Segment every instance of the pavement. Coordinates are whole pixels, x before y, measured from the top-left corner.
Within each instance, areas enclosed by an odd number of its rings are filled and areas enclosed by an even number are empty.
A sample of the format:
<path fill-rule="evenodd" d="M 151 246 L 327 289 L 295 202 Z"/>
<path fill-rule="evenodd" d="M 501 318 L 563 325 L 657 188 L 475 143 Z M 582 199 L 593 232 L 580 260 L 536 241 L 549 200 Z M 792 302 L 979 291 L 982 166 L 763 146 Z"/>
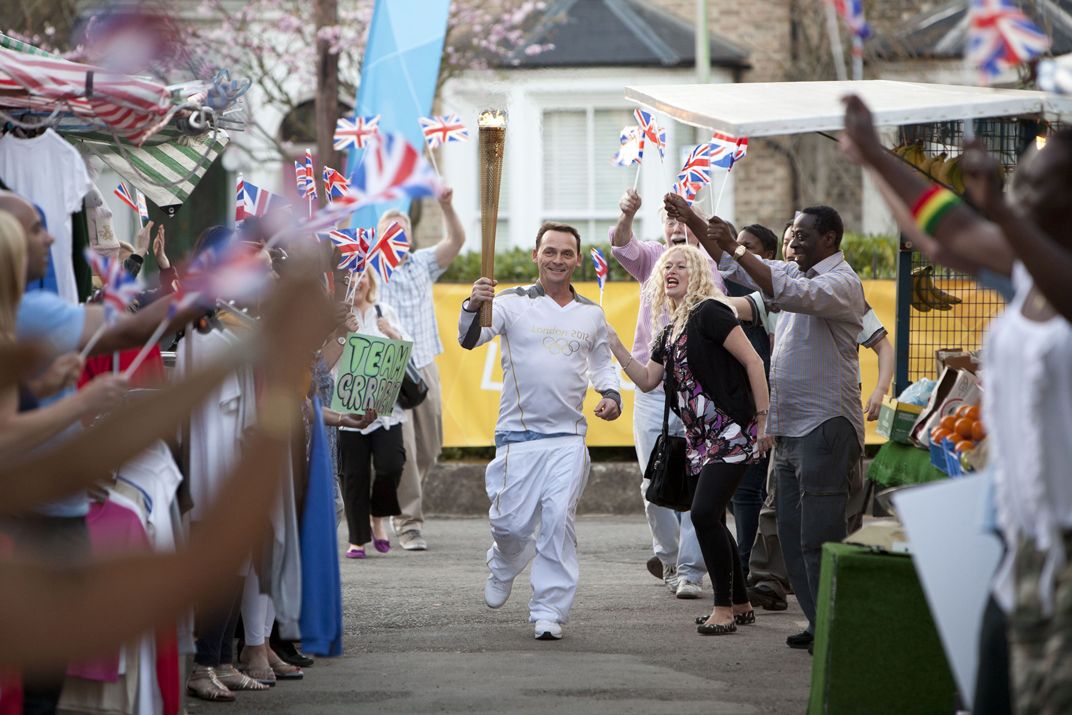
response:
<path fill-rule="evenodd" d="M 705 578 L 703 600 L 678 600 L 645 570 L 651 539 L 643 516 L 579 516 L 577 527 L 581 562 L 579 591 L 562 641 L 535 641 L 528 619 L 528 571 L 517 580 L 510 601 L 500 610 L 490 610 L 481 602 L 489 535 L 485 518 L 434 519 L 425 527 L 431 550 L 405 553 L 396 544 L 388 555 L 371 554 L 364 562 L 341 559 L 345 636 L 343 657 L 318 659 L 300 682 L 281 682 L 269 692 L 241 693 L 233 705 L 189 701 L 188 713 L 479 713 L 655 714 L 660 713 L 802 713 L 807 707 L 811 661 L 808 652 L 786 648 L 785 636 L 801 631 L 806 622 L 792 597 L 786 612 L 757 611 L 757 623 L 728 636 L 702 637 L 695 632 L 694 617 L 710 613 L 711 590 Z"/>

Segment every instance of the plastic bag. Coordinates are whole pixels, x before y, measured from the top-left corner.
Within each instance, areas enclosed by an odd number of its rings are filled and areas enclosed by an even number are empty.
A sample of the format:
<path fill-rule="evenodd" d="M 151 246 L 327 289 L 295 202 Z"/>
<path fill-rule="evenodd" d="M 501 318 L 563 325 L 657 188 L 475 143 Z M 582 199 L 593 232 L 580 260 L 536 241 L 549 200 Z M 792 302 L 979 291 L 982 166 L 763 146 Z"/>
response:
<path fill-rule="evenodd" d="M 931 394 L 937 385 L 937 381 L 926 378 L 922 378 L 905 389 L 898 397 L 898 401 L 921 406 L 926 406 L 930 398 Z"/>

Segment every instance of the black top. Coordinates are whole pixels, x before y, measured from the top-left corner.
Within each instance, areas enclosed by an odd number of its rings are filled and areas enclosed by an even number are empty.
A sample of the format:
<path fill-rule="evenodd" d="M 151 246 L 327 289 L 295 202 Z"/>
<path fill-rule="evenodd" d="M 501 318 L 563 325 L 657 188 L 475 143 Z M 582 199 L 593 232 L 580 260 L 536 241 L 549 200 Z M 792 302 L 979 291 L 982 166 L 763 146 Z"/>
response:
<path fill-rule="evenodd" d="M 732 330 L 741 325 L 732 311 L 726 304 L 716 300 L 708 299 L 701 302 L 693 309 L 686 324 L 687 361 L 690 369 L 706 395 L 721 409 L 743 428 L 753 421 L 756 410 L 746 369 L 723 345 Z M 651 353 L 651 360 L 665 365 L 668 350 L 669 325 L 662 333 Z M 664 380 L 669 397 L 673 388 L 668 380 Z M 670 400 L 676 411 L 675 400 Z"/>

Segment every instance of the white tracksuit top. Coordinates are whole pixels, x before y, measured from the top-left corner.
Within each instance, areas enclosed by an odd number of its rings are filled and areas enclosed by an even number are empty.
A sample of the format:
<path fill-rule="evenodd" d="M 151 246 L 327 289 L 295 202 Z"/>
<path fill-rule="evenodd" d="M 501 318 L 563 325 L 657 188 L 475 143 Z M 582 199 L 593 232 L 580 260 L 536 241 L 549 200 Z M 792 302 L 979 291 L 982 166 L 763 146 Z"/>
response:
<path fill-rule="evenodd" d="M 493 299 L 493 327 L 480 328 L 479 313 L 467 311 L 468 301 L 463 305 L 459 321 L 459 342 L 464 349 L 472 349 L 501 335 L 501 362 L 504 378 L 496 432 L 530 431 L 542 434 L 585 434 L 587 425 L 582 408 L 589 381 L 602 396 L 616 400 L 621 407 L 620 383 L 608 343 L 606 319 L 601 307 L 574 292 L 575 299 L 564 307 L 546 295 L 539 283 L 503 291 Z"/>

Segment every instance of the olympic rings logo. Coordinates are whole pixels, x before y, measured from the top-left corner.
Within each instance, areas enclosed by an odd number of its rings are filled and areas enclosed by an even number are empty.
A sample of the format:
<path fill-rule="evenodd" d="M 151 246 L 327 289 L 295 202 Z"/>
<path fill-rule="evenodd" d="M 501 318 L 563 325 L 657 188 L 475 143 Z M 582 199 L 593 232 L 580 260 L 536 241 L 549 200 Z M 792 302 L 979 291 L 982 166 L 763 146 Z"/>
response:
<path fill-rule="evenodd" d="M 580 341 L 576 340 L 567 340 L 564 338 L 556 338 L 548 336 L 543 339 L 543 346 L 551 355 L 563 355 L 568 357 L 575 353 L 580 351 L 582 347 Z"/>

